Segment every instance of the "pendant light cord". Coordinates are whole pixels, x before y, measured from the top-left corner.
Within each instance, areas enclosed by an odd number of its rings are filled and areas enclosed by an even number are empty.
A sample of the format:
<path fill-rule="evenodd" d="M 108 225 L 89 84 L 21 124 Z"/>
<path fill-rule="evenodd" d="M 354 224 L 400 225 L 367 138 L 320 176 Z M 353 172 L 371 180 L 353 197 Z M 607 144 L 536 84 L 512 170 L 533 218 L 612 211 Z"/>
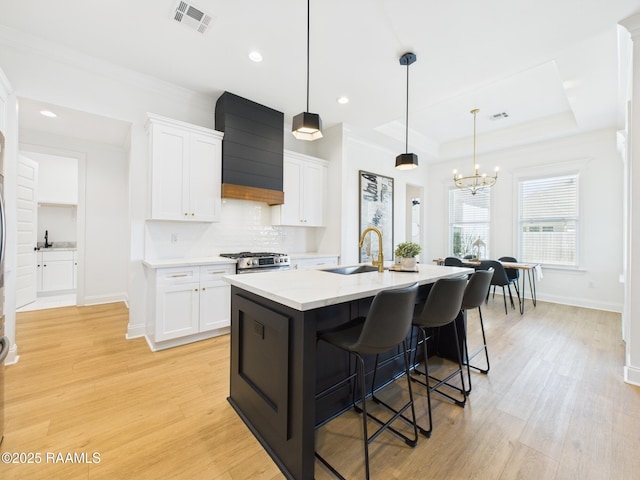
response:
<path fill-rule="evenodd" d="M 310 86 L 309 79 L 309 70 L 310 72 L 309 66 L 310 60 L 309 62 L 310 52 L 310 0 L 307 0 L 307 100 L 306 104 L 307 106 L 306 111 L 309 112 L 309 84 Z"/>
<path fill-rule="evenodd" d="M 473 131 L 473 167 L 474 175 L 477 175 L 476 166 L 476 119 L 478 110 L 474 109 L 472 113 L 473 113 L 474 117 L 474 123 L 473 121 L 474 126 Z"/>
<path fill-rule="evenodd" d="M 406 100 L 406 108 L 405 123 L 406 127 L 405 132 L 405 153 L 408 153 L 408 131 L 409 127 L 408 120 L 408 116 L 409 94 L 409 63 L 407 63 L 407 77 Z"/>

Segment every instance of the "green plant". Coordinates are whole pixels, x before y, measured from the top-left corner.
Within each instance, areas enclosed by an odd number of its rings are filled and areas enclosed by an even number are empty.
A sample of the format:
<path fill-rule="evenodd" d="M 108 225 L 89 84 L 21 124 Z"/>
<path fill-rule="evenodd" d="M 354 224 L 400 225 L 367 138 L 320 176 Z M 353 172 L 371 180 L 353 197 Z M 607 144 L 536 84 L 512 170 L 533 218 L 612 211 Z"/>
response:
<path fill-rule="evenodd" d="M 395 255 L 400 257 L 409 258 L 414 257 L 421 252 L 421 246 L 414 242 L 403 242 L 398 244 L 395 251 Z"/>

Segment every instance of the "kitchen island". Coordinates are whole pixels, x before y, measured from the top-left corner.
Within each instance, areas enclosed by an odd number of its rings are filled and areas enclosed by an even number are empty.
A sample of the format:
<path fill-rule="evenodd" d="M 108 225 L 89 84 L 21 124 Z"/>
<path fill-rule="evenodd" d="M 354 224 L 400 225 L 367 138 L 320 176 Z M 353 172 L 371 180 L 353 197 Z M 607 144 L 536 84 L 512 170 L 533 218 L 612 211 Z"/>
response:
<path fill-rule="evenodd" d="M 373 298 L 379 291 L 408 286 L 416 282 L 420 284 L 419 298 L 425 298 L 432 283 L 441 278 L 448 278 L 472 273 L 473 269 L 419 264 L 418 272 L 375 271 L 346 275 L 324 270 L 292 270 L 265 274 L 261 273 L 227 276 L 223 278 L 231 284 L 231 361 L 229 402 L 277 464 L 287 479 L 314 479 L 314 428 L 349 407 L 349 393 L 342 390 L 318 403 L 315 399 L 316 392 L 344 376 L 348 369 L 348 358 L 325 344 L 316 342 L 316 332 L 334 327 L 366 313 Z M 392 364 L 386 375 L 390 380 L 397 373 Z"/>

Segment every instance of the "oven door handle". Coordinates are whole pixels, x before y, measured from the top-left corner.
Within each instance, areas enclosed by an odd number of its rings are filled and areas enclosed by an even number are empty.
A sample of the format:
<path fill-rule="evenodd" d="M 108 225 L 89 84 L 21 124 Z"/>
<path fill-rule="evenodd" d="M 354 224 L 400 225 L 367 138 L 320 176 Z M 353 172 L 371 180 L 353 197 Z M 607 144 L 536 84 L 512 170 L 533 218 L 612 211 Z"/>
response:
<path fill-rule="evenodd" d="M 237 270 L 237 274 L 261 273 L 262 273 L 291 270 L 289 266 L 276 266 L 274 267 L 264 267 L 245 269 L 241 270 Z"/>
<path fill-rule="evenodd" d="M 10 343 L 8 337 L 4 336 L 0 339 L 0 364 L 2 364 L 7 356 L 9 352 L 10 347 Z"/>

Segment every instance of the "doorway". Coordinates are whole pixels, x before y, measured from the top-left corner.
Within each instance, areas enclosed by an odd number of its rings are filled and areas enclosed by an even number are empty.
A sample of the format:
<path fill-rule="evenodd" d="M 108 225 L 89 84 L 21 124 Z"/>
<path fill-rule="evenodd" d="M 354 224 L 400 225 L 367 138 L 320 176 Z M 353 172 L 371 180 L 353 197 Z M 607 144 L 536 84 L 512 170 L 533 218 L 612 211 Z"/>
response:
<path fill-rule="evenodd" d="M 18 312 L 68 306 L 77 304 L 78 266 L 78 238 L 82 238 L 82 224 L 79 220 L 79 200 L 84 197 L 80 187 L 80 170 L 84 165 L 84 157 L 79 154 L 71 154 L 50 148 L 23 146 L 19 153 L 18 166 L 18 223 L 16 308 Z"/>
<path fill-rule="evenodd" d="M 419 257 L 420 261 L 424 262 L 425 249 L 424 240 L 424 231 L 423 227 L 424 209 L 423 202 L 424 190 L 422 186 L 419 186 L 407 184 L 406 189 L 406 224 L 405 238 L 409 241 L 415 242 L 422 246 L 422 252 Z"/>

